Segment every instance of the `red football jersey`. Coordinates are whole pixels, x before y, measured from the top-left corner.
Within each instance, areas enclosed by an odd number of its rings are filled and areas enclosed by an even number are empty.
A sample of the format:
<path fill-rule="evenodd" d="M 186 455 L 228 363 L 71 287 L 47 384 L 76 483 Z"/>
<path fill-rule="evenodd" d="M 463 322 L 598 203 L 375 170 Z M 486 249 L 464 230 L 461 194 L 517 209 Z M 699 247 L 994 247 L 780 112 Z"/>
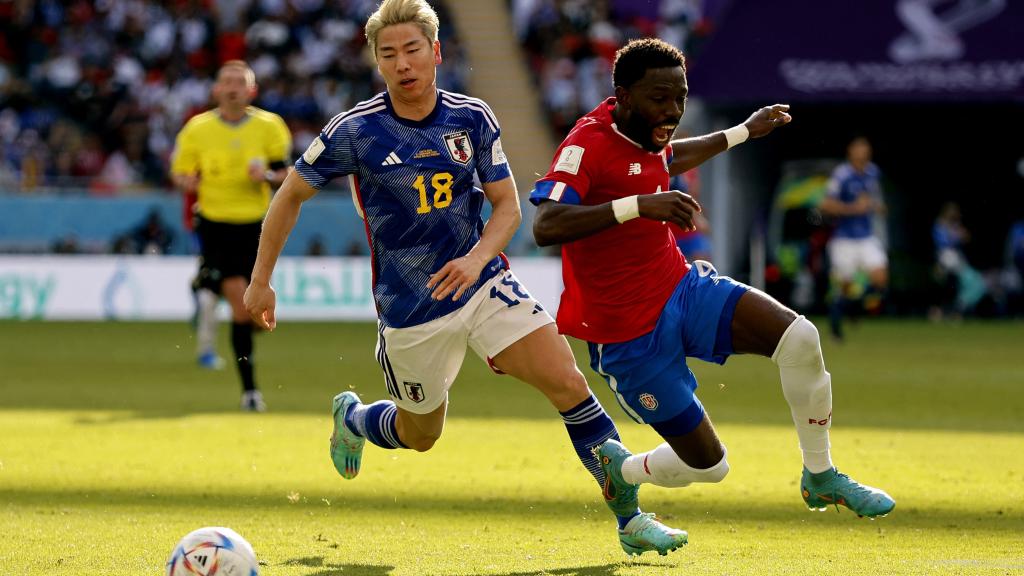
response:
<path fill-rule="evenodd" d="M 594 343 L 623 342 L 653 331 L 666 301 L 690 267 L 677 247 L 670 225 L 648 219 L 636 218 L 591 236 L 563 245 L 562 256 L 564 288 L 557 317 L 560 332 Z M 530 198 L 535 204 L 548 200 L 583 205 L 598 205 L 631 195 L 650 194 L 668 190 L 671 150 L 668 146 L 659 153 L 648 152 L 617 130 L 611 114 L 616 99 L 610 98 L 579 120 L 559 148 L 547 175 L 538 182 Z"/>

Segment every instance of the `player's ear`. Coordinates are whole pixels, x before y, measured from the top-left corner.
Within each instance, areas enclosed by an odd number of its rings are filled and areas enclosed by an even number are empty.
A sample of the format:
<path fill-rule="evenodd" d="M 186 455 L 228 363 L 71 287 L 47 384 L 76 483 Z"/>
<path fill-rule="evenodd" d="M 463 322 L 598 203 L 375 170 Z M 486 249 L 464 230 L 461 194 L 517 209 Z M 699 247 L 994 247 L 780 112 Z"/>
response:
<path fill-rule="evenodd" d="M 442 58 L 440 46 L 440 41 L 436 39 L 433 43 L 433 48 L 435 60 L 435 65 L 440 65 L 442 62 Z"/>
<path fill-rule="evenodd" d="M 630 95 L 629 90 L 621 86 L 615 86 L 614 90 L 617 103 L 623 107 L 628 109 L 630 105 Z"/>

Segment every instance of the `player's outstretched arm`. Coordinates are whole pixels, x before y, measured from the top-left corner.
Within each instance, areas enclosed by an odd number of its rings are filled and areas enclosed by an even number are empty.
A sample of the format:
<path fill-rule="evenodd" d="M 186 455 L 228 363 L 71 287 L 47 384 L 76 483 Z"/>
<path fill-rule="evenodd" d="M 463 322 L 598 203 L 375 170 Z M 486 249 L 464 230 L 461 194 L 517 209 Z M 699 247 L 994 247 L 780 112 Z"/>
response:
<path fill-rule="evenodd" d="M 276 305 L 276 297 L 270 281 L 275 266 L 285 242 L 296 222 L 299 215 L 302 203 L 316 194 L 317 190 L 309 185 L 297 172 L 291 171 L 272 200 L 262 227 L 257 257 L 249 285 L 243 299 L 246 309 L 256 324 L 267 330 L 273 330 L 276 325 L 275 309 Z"/>
<path fill-rule="evenodd" d="M 432 298 L 440 300 L 449 296 L 454 300 L 458 300 L 466 290 L 476 283 L 484 266 L 506 247 L 520 225 L 522 216 L 516 186 L 511 176 L 500 180 L 483 184 L 484 193 L 492 207 L 491 215 L 484 227 L 479 241 L 466 255 L 448 262 L 428 279 L 427 288 L 432 290 Z"/>
<path fill-rule="evenodd" d="M 789 123 L 793 119 L 788 112 L 790 106 L 782 103 L 761 108 L 755 112 L 742 124 L 725 130 L 701 136 L 672 141 L 673 161 L 669 168 L 670 174 L 674 175 L 679 174 L 698 166 L 714 156 L 750 138 L 758 138 L 766 135 L 776 128 Z"/>
<path fill-rule="evenodd" d="M 686 230 L 696 230 L 695 218 L 702 208 L 690 195 L 674 190 L 668 192 L 633 196 L 594 206 L 583 206 L 546 200 L 538 206 L 533 229 L 535 240 L 540 247 L 571 242 L 592 235 L 637 217 L 666 222 L 671 222 Z"/>

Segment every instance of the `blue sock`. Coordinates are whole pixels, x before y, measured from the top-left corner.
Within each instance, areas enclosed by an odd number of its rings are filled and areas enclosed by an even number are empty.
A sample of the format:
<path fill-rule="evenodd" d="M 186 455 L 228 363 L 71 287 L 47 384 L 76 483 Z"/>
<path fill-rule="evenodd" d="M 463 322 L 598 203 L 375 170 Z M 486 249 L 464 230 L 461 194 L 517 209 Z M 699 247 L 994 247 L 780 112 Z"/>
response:
<path fill-rule="evenodd" d="M 385 449 L 408 448 L 400 441 L 395 424 L 397 412 L 394 402 L 387 400 L 381 400 L 368 405 L 360 403 L 351 406 L 345 416 L 345 425 L 356 434 L 364 437 L 372 443 Z"/>
<path fill-rule="evenodd" d="M 566 412 L 560 412 L 574 448 L 580 460 L 602 488 L 605 480 L 605 476 L 595 452 L 597 448 L 607 440 L 611 439 L 620 440 L 614 423 L 592 393 L 588 398 Z M 633 514 L 626 517 L 617 517 L 619 528 L 624 528 L 626 523 L 640 511 L 638 510 Z"/>

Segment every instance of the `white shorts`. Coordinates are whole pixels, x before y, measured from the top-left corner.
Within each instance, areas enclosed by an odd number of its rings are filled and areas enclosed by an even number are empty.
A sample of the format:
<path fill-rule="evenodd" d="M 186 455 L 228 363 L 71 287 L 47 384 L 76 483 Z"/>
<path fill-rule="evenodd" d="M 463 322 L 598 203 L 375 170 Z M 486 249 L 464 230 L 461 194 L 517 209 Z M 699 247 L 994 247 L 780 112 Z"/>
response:
<path fill-rule="evenodd" d="M 869 271 L 886 267 L 888 263 L 886 252 L 877 237 L 868 237 L 859 239 L 839 238 L 833 238 L 828 245 L 832 274 L 842 280 L 851 280 L 858 271 Z"/>
<path fill-rule="evenodd" d="M 506 348 L 534 331 L 554 321 L 550 315 L 533 299 L 510 271 L 505 270 L 483 284 L 465 306 L 447 315 L 419 325 L 405 328 L 389 328 L 379 323 L 376 356 L 384 372 L 388 393 L 399 408 L 418 414 L 426 414 L 438 408 L 447 398 L 447 394 L 461 367 L 468 344 L 485 361 L 494 357 Z"/>

